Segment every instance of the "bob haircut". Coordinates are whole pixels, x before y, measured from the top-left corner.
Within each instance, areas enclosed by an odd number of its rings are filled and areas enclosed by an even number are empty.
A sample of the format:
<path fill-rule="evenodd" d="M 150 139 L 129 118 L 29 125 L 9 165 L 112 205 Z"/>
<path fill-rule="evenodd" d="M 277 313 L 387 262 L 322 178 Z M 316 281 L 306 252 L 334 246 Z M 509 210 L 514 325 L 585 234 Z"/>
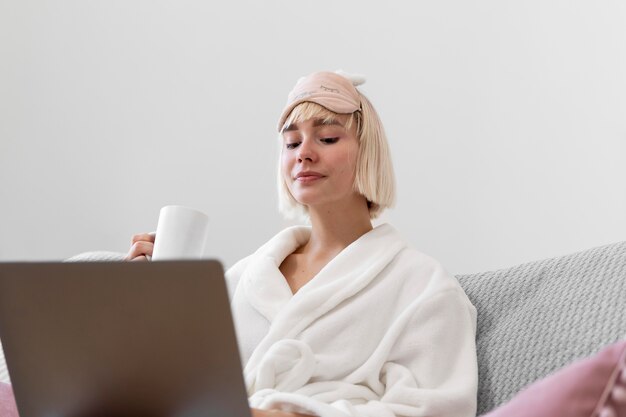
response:
<path fill-rule="evenodd" d="M 360 91 L 361 109 L 351 114 L 345 126 L 348 130 L 353 123 L 357 123 L 357 137 L 359 145 L 356 167 L 354 189 L 366 198 L 369 211 L 370 219 L 374 219 L 387 208 L 395 205 L 395 178 L 387 138 L 379 117 L 371 103 Z M 278 200 L 279 212 L 287 218 L 305 221 L 309 221 L 308 208 L 294 198 L 282 176 L 280 157 L 278 167 Z M 335 120 L 338 114 L 333 112 L 318 104 L 311 102 L 303 102 L 296 106 L 290 113 L 281 129 L 281 134 L 287 126 L 314 118 L 326 121 Z M 281 155 L 284 147 L 280 146 Z"/>

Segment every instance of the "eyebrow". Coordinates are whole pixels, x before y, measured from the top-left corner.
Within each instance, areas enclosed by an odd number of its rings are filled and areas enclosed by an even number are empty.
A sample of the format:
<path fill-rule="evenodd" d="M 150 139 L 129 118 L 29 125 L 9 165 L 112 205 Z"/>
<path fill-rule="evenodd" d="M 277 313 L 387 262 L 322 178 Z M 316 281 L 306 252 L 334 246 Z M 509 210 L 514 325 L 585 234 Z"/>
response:
<path fill-rule="evenodd" d="M 314 119 L 313 126 L 317 127 L 318 126 L 327 126 L 334 125 L 342 127 L 345 127 L 342 123 L 335 119 L 326 120 L 322 119 Z M 297 124 L 293 123 L 283 128 L 283 132 L 299 130 Z"/>

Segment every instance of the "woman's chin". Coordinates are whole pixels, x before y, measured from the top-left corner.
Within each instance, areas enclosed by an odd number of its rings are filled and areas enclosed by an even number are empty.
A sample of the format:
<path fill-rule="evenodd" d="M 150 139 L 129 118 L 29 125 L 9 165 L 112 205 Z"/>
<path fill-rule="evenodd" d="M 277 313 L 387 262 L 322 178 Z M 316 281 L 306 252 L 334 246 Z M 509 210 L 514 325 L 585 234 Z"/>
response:
<path fill-rule="evenodd" d="M 298 190 L 301 192 L 294 193 L 292 192 L 293 197 L 301 204 L 308 206 L 322 204 L 327 200 L 327 196 L 325 196 L 320 192 L 316 190 Z"/>

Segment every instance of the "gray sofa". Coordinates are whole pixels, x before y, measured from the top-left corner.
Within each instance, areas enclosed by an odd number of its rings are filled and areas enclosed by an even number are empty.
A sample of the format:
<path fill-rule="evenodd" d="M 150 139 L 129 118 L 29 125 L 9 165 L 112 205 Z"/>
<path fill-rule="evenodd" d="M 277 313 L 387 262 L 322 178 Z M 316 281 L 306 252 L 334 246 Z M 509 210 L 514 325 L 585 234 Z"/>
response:
<path fill-rule="evenodd" d="M 457 278 L 478 310 L 477 346 L 479 369 L 478 414 L 482 414 L 505 402 L 526 385 L 575 360 L 596 353 L 602 347 L 626 337 L 626 242 L 619 242 L 560 257 L 537 261 L 499 270 L 467 275 L 458 275 Z M 112 252 L 88 252 L 72 257 L 67 261 L 121 260 L 124 255 Z"/>
<path fill-rule="evenodd" d="M 626 337 L 626 242 L 619 242 L 560 257 L 527 263 L 502 270 L 456 276 L 478 311 L 477 349 L 479 369 L 478 415 L 482 414 L 507 401 L 528 384 L 577 359 L 596 353 L 602 347 Z"/>

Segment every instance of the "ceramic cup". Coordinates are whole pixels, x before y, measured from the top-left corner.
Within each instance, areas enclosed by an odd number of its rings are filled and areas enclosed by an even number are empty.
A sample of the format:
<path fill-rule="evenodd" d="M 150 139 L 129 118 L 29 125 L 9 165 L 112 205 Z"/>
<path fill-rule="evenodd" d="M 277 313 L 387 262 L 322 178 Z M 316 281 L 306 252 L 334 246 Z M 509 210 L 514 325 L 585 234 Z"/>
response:
<path fill-rule="evenodd" d="M 201 211 L 193 208 L 177 205 L 170 205 L 162 208 L 159 215 L 152 258 L 153 261 L 168 260 L 193 259 L 199 259 L 203 257 L 205 244 L 208 234 L 208 223 L 209 219 L 207 215 Z"/>

